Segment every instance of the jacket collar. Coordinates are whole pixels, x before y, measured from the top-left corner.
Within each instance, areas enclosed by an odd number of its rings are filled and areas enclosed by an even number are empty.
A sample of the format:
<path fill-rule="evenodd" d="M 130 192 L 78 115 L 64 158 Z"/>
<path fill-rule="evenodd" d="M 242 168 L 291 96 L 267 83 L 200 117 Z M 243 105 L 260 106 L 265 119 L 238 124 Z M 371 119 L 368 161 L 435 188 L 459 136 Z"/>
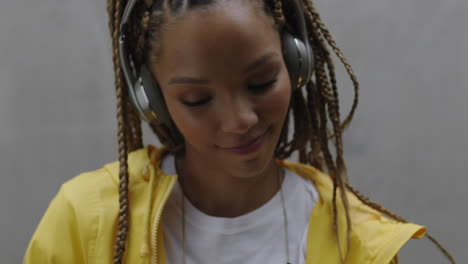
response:
<path fill-rule="evenodd" d="M 130 206 L 140 203 L 145 204 L 146 210 L 141 211 L 143 215 L 138 215 L 133 223 L 140 217 L 145 219 L 143 225 L 145 229 L 141 248 L 140 256 L 149 256 L 150 235 L 149 230 L 153 231 L 151 225 L 154 221 L 156 212 L 161 209 L 165 201 L 160 194 L 170 192 L 173 185 L 177 179 L 177 175 L 167 175 L 161 169 L 161 161 L 167 152 L 167 148 L 158 148 L 149 144 L 148 146 L 132 152 L 128 156 L 129 184 L 129 192 L 135 200 L 130 201 Z M 325 254 L 337 248 L 335 237 L 330 235 L 323 239 L 319 239 L 314 235 L 321 234 L 333 234 L 324 230 L 330 229 L 333 219 L 333 211 L 332 206 L 333 186 L 331 177 L 319 170 L 309 165 L 281 160 L 277 160 L 279 165 L 288 169 L 300 176 L 313 182 L 319 194 L 319 199 L 310 215 L 309 234 L 307 245 L 307 252 L 312 253 L 307 255 L 306 263 L 314 263 L 320 260 L 328 259 L 327 263 L 338 263 L 339 259 L 329 259 L 337 256 Z M 380 245 L 376 239 L 381 233 L 373 234 L 369 230 L 359 231 L 364 227 L 358 223 L 367 223 L 372 220 L 380 226 L 389 225 L 388 220 L 383 220 L 381 213 L 364 204 L 355 196 L 347 192 L 348 196 L 351 216 L 353 220 L 353 227 L 358 224 L 358 232 L 366 239 L 374 241 L 376 245 Z M 338 229 L 340 245 L 346 245 L 346 222 L 342 204 L 337 198 L 338 214 Z M 117 186 L 119 181 L 119 161 L 104 166 L 110 173 Z M 404 227 L 412 232 L 405 234 L 414 234 L 413 237 L 418 238 L 424 236 L 425 231 L 423 227 L 412 224 Z M 157 252 L 164 252 L 163 243 L 159 243 Z M 157 254 L 156 257 L 164 259 L 164 254 Z M 390 229 L 399 227 L 394 223 Z M 139 193 L 131 193 L 138 190 L 144 190 Z M 331 250 L 323 251 L 323 247 Z M 343 247 L 344 253 L 347 248 Z"/>

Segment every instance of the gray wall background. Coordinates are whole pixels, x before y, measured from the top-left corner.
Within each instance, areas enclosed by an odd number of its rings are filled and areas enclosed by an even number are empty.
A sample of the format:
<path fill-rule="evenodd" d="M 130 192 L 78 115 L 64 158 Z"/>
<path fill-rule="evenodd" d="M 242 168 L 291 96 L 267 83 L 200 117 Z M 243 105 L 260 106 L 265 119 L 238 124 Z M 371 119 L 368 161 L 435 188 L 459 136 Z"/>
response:
<path fill-rule="evenodd" d="M 345 153 L 350 177 L 354 185 L 377 201 L 414 222 L 422 224 L 445 245 L 460 263 L 468 263 L 468 207 L 467 180 L 468 146 L 468 76 L 468 1 L 462 0 L 318 0 L 316 4 L 326 24 L 355 70 L 361 85 L 360 103 L 356 117 L 345 136 Z M 44 211 L 62 183 L 80 172 L 97 169 L 102 165 L 117 158 L 115 103 L 110 43 L 108 35 L 105 1 L 77 0 L 46 0 L 32 1 L 19 0 L 0 2 L 0 165 L 2 169 L 2 183 L 0 187 L 0 253 L 3 263 L 20 263 L 26 246 Z M 403 250 L 401 263 L 448 263 L 427 240 L 410 242 Z M 348 112 L 352 99 L 352 85 L 341 65 L 337 60 L 343 115 Z M 157 144 L 154 137 L 147 133 L 145 143 Z"/>

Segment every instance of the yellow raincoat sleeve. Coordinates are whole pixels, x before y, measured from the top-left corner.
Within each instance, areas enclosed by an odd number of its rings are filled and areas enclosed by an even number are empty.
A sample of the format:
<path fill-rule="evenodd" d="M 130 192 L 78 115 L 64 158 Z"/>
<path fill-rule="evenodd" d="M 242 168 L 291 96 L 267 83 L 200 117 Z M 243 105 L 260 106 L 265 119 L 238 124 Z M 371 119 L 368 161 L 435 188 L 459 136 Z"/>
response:
<path fill-rule="evenodd" d="M 65 263 L 69 264 L 78 263 L 88 263 L 89 256 L 93 253 L 98 224 L 96 197 L 93 197 L 92 192 L 86 191 L 82 188 L 72 188 L 77 187 L 69 182 L 64 184 L 58 193 L 51 202 L 39 224 L 28 246 L 23 260 L 23 264 L 36 263 L 46 264 L 55 263 Z"/>

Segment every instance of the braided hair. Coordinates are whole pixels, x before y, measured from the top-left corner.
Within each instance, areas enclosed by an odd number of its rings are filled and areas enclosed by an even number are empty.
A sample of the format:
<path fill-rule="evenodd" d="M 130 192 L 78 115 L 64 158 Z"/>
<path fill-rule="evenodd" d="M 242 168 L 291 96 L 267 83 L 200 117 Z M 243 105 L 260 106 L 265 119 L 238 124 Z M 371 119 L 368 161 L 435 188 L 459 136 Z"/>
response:
<path fill-rule="evenodd" d="M 343 145 L 342 134 L 353 118 L 358 103 L 359 91 L 359 84 L 351 67 L 322 21 L 311 0 L 298 0 L 303 7 L 308 35 L 308 39 L 312 47 L 314 60 L 314 75 L 304 91 L 298 89 L 291 96 L 290 112 L 287 116 L 274 155 L 281 159 L 289 158 L 297 150 L 300 163 L 309 164 L 321 170 L 326 169 L 333 181 L 333 222 L 334 232 L 338 241 L 337 199 L 341 200 L 345 210 L 346 217 L 348 246 L 350 241 L 351 221 L 346 191 L 350 191 L 363 203 L 397 221 L 406 222 L 406 220 L 371 200 L 359 192 L 348 183 L 345 163 L 343 157 Z M 120 33 L 120 23 L 127 0 L 107 0 L 107 9 L 109 17 L 109 26 L 113 47 L 113 56 L 117 102 L 119 168 L 119 204 L 118 231 L 116 236 L 114 262 L 118 264 L 122 263 L 128 231 L 129 202 L 128 197 L 128 168 L 127 157 L 128 153 L 142 147 L 141 121 L 130 102 L 121 66 L 118 41 Z M 145 63 L 149 65 L 161 55 L 161 30 L 168 18 L 181 15 L 188 10 L 209 8 L 212 4 L 228 0 L 143 0 L 136 4 L 135 9 L 130 18 L 129 52 L 137 66 Z M 337 84 L 334 65 L 329 48 L 330 47 L 343 64 L 353 84 L 354 90 L 354 98 L 349 115 L 341 122 Z M 251 0 L 255 4 L 263 8 L 266 15 L 274 18 L 275 25 L 279 31 L 285 28 L 295 33 L 294 24 L 290 22 L 293 10 L 290 1 L 280 0 Z M 150 127 L 160 140 L 173 154 L 184 150 L 183 137 L 176 127 L 167 127 L 151 122 Z M 432 236 L 427 235 L 453 264 L 455 260 Z M 340 257 L 343 264 L 349 252 L 349 245 L 345 256 L 338 242 Z M 330 141 L 335 146 L 335 157 L 331 151 L 329 145 Z M 288 133 L 290 125 L 294 128 L 292 136 Z"/>

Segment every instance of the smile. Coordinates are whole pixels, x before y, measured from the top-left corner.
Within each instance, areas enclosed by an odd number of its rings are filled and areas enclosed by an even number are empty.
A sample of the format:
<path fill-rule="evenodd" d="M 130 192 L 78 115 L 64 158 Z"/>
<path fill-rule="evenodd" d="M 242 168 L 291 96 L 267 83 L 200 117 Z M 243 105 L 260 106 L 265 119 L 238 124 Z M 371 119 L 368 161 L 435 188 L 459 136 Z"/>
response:
<path fill-rule="evenodd" d="M 271 130 L 269 128 L 266 132 L 257 138 L 252 140 L 251 142 L 242 146 L 227 148 L 222 148 L 220 147 L 221 150 L 231 153 L 243 155 L 249 154 L 255 152 L 262 146 L 265 139 Z"/>

